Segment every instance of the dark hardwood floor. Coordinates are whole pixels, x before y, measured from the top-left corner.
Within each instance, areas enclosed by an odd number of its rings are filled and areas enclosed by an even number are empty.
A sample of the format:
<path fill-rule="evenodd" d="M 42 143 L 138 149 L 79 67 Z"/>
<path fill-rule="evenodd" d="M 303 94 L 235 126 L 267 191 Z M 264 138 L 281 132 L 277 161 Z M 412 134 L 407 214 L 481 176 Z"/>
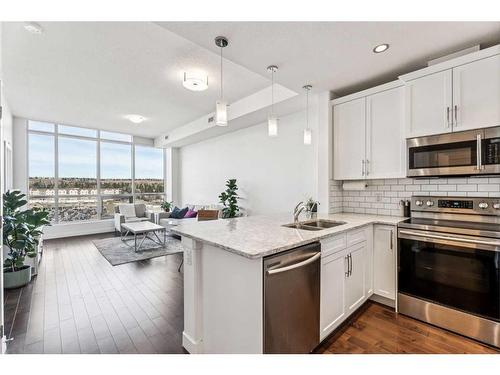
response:
<path fill-rule="evenodd" d="M 381 354 L 401 353 L 408 354 L 495 354 L 500 354 L 500 351 L 475 341 L 396 313 L 391 309 L 377 303 L 369 301 L 362 307 L 340 328 L 316 350 L 317 353 L 358 354 L 366 353 Z"/>
<path fill-rule="evenodd" d="M 108 235 L 97 235 L 47 241 L 38 276 L 25 288 L 6 291 L 5 304 L 6 334 L 15 339 L 8 344 L 8 353 L 184 353 L 181 343 L 183 325 L 183 279 L 177 268 L 181 260 L 180 254 L 112 267 L 101 255 L 91 241 Z M 317 349 L 316 353 L 500 353 L 493 348 L 395 313 L 391 309 L 369 301 L 345 324 Z"/>
<path fill-rule="evenodd" d="M 8 345 L 7 353 L 183 353 L 181 334 L 183 329 L 183 276 L 177 270 L 183 255 L 177 254 L 113 267 L 101 255 L 91 241 L 111 235 L 99 235 L 46 241 L 44 253 L 39 272 L 31 284 L 23 288 L 6 291 L 4 304 L 5 312 L 6 334 L 13 339 Z"/>

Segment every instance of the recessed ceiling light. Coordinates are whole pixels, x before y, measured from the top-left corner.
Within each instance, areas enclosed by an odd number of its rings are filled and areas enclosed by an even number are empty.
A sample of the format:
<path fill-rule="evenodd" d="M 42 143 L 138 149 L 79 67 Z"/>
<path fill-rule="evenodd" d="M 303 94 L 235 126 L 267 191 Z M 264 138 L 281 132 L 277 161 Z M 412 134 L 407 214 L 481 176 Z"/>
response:
<path fill-rule="evenodd" d="M 25 30 L 33 34 L 41 34 L 43 31 L 42 27 L 38 24 L 34 22 L 26 22 L 24 25 Z"/>
<path fill-rule="evenodd" d="M 185 72 L 184 75 L 183 82 L 183 86 L 187 89 L 193 91 L 203 91 L 207 89 L 208 87 L 208 76 L 205 75 L 197 72 Z"/>
<path fill-rule="evenodd" d="M 130 121 L 135 124 L 139 124 L 146 120 L 147 119 L 143 116 L 136 114 L 131 114 L 124 116 L 124 117 Z"/>
<path fill-rule="evenodd" d="M 380 53 L 385 51 L 389 48 L 389 44 L 380 44 L 373 48 L 373 52 L 376 53 Z"/>

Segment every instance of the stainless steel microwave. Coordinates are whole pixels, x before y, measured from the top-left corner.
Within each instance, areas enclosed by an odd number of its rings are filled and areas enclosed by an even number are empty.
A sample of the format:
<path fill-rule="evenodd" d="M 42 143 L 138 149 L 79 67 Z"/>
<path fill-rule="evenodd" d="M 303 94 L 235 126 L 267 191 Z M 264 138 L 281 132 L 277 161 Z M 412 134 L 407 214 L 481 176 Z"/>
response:
<path fill-rule="evenodd" d="M 500 127 L 489 128 L 429 136 L 419 137 L 407 139 L 407 177 L 440 176 L 460 176 L 481 175 L 500 174 Z"/>

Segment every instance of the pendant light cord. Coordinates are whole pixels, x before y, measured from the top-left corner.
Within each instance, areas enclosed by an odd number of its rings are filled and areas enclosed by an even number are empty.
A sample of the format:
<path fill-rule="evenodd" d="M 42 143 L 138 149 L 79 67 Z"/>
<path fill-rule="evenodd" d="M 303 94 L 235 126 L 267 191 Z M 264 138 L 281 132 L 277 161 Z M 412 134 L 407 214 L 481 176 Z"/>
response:
<path fill-rule="evenodd" d="M 273 116 L 274 114 L 274 68 L 272 71 L 272 85 L 271 90 L 272 102 L 272 106 L 271 111 Z"/>
<path fill-rule="evenodd" d="M 306 129 L 309 129 L 308 115 L 309 109 L 309 89 L 307 89 L 306 92 Z"/>
<path fill-rule="evenodd" d="M 220 67 L 221 85 L 220 90 L 221 101 L 223 101 L 223 51 L 222 53 L 223 49 L 224 48 L 220 47 L 220 56 L 221 60 Z"/>

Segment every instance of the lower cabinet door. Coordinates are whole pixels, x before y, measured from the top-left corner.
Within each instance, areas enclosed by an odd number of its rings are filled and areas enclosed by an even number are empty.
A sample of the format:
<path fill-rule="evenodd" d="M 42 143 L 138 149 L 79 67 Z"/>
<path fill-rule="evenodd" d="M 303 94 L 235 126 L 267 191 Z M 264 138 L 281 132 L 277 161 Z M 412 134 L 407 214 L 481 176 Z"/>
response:
<path fill-rule="evenodd" d="M 366 250 L 367 244 L 364 242 L 353 246 L 347 249 L 346 252 L 347 275 L 345 281 L 345 298 L 346 300 L 345 309 L 348 316 L 350 314 L 363 304 L 367 297 L 366 296 L 365 280 L 366 274 L 365 270 L 366 264 Z"/>
<path fill-rule="evenodd" d="M 396 230 L 394 226 L 375 225 L 374 230 L 374 293 L 383 297 L 394 300 L 396 291 L 396 271 L 395 266 L 396 256 L 395 258 L 396 250 Z"/>
<path fill-rule="evenodd" d="M 322 340 L 332 332 L 345 318 L 345 281 L 347 269 L 345 259 L 345 249 L 343 250 L 322 258 L 321 275 L 321 297 L 320 320 L 320 340 Z"/>

